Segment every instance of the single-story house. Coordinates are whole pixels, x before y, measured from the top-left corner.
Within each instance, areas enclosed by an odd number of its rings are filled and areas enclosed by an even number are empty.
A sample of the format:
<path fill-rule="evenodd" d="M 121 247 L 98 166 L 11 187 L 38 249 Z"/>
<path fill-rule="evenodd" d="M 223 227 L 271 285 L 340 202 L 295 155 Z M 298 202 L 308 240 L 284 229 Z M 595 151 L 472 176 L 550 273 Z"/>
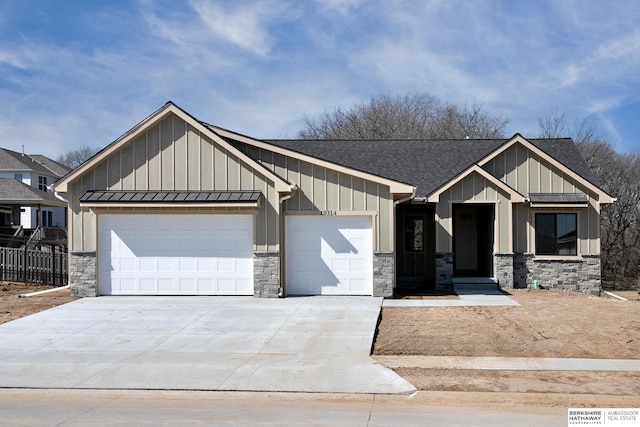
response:
<path fill-rule="evenodd" d="M 393 296 L 405 283 L 430 288 L 448 288 L 456 277 L 492 278 L 501 288 L 528 287 L 536 281 L 542 286 L 598 294 L 600 290 L 600 208 L 615 200 L 600 188 L 570 139 L 527 139 L 518 134 L 506 140 L 402 140 L 396 141 L 260 140 L 201 122 L 170 102 L 53 185 L 56 191 L 69 196 L 70 284 L 74 295 L 247 295 L 273 297 L 301 294 Z"/>

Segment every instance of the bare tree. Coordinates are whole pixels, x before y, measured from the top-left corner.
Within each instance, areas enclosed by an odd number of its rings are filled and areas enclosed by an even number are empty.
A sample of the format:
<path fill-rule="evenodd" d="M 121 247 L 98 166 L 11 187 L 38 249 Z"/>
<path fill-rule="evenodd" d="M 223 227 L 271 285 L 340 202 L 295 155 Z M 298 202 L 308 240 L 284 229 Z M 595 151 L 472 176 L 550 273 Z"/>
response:
<path fill-rule="evenodd" d="M 79 148 L 60 155 L 55 160 L 73 169 L 77 167 L 96 154 L 100 150 L 96 148 L 92 148 L 87 146 L 82 146 Z"/>
<path fill-rule="evenodd" d="M 578 122 L 570 128 L 564 115 L 555 112 L 539 118 L 540 132 L 539 136 L 545 138 L 565 136 L 571 137 L 602 188 L 617 199 L 613 205 L 607 206 L 601 211 L 601 250 L 602 270 L 605 280 L 613 285 L 635 279 L 639 276 L 640 257 L 640 157 L 637 153 L 631 154 L 618 153 L 605 138 L 600 136 L 597 128 L 593 123 L 585 121 Z"/>
<path fill-rule="evenodd" d="M 431 139 L 474 138 L 502 138 L 508 120 L 498 115 L 494 115 L 484 112 L 480 104 L 471 108 L 442 103 L 436 98 L 428 94 L 416 94 L 396 97 L 384 96 L 373 97 L 367 104 L 361 104 L 348 108 L 338 107 L 331 112 L 322 115 L 317 119 L 305 117 L 305 128 L 299 132 L 298 137 L 306 139 L 365 139 L 369 140 L 384 139 Z"/>

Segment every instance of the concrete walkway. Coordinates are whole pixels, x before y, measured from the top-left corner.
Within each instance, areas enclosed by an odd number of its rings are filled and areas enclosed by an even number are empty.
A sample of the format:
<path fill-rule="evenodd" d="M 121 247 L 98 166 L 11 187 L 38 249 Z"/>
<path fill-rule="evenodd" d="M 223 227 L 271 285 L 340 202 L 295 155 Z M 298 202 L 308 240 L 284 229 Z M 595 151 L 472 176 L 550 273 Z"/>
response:
<path fill-rule="evenodd" d="M 383 301 L 383 307 L 453 307 L 458 306 L 462 307 L 475 306 L 519 306 L 519 304 L 497 289 L 497 285 L 490 286 L 482 284 L 455 284 L 454 289 L 459 298 L 451 299 L 387 299 Z"/>
<path fill-rule="evenodd" d="M 263 299 L 248 297 L 100 297 L 83 299 L 0 325 L 0 388 L 122 389 L 308 392 L 335 393 L 409 393 L 415 391 L 414 387 L 392 371 L 377 363 L 369 356 L 381 303 L 381 298 L 363 297 L 301 297 L 281 299 Z"/>
<path fill-rule="evenodd" d="M 537 371 L 607 371 L 630 372 L 640 372 L 640 360 L 604 359 L 558 358 L 531 358 L 509 357 L 475 357 L 453 356 L 375 356 L 375 360 L 392 369 L 399 368 L 447 369 L 470 370 Z"/>

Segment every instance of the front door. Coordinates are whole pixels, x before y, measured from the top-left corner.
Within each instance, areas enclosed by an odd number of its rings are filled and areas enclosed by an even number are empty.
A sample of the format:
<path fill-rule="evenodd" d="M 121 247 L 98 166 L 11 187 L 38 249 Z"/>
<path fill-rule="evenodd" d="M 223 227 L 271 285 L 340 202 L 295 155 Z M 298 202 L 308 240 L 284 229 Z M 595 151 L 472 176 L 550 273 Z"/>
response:
<path fill-rule="evenodd" d="M 482 205 L 458 205 L 454 206 L 453 242 L 454 246 L 454 275 L 470 277 L 491 277 L 493 268 L 492 262 L 493 254 L 494 205 Z"/>
<path fill-rule="evenodd" d="M 401 295 L 422 294 L 433 291 L 435 287 L 435 206 L 430 204 L 416 204 L 406 203 L 398 206 L 396 216 L 396 294 Z"/>

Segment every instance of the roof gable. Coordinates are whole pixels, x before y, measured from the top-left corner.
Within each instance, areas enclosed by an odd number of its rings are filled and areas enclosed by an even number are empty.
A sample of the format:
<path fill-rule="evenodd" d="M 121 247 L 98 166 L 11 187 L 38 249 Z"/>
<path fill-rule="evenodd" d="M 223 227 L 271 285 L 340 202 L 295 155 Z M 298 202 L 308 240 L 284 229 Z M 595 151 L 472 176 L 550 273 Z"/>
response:
<path fill-rule="evenodd" d="M 520 143 L 540 157 L 546 160 L 599 195 L 601 203 L 611 203 L 612 198 L 599 188 L 595 178 L 577 150 L 571 139 L 539 139 L 527 140 L 517 133 L 511 139 L 415 140 L 269 140 L 268 143 L 284 148 L 384 177 L 416 186 L 416 196 L 428 197 L 477 164 L 482 166 L 496 156 L 515 144 Z"/>
<path fill-rule="evenodd" d="M 296 151 L 392 180 L 416 186 L 416 196 L 427 196 L 474 164 L 479 159 L 500 145 L 505 140 L 344 140 L 274 140 L 268 142 L 277 146 Z"/>
<path fill-rule="evenodd" d="M 571 139 L 567 138 L 555 139 L 536 139 L 528 140 L 516 133 L 513 137 L 483 158 L 478 161 L 478 165 L 483 166 L 500 154 L 517 144 L 521 145 L 530 151 L 548 162 L 561 171 L 577 181 L 590 191 L 598 195 L 599 202 L 604 204 L 609 203 L 613 203 L 615 199 L 599 187 L 596 179 L 591 172 Z"/>
<path fill-rule="evenodd" d="M 62 193 L 68 192 L 68 184 L 77 179 L 90 170 L 100 166 L 105 160 L 114 155 L 155 126 L 160 124 L 166 119 L 174 115 L 195 129 L 247 165 L 256 170 L 274 183 L 276 191 L 287 193 L 291 191 L 292 187 L 289 183 L 234 147 L 199 121 L 169 101 L 168 103 L 141 122 L 122 136 L 99 152 L 80 166 L 67 174 L 54 185 L 55 190 Z"/>
<path fill-rule="evenodd" d="M 360 167 L 354 162 L 347 163 L 342 160 L 339 152 L 333 156 L 325 156 L 317 153 L 312 150 L 301 150 L 296 147 L 290 147 L 286 145 L 285 141 L 279 140 L 259 140 L 211 125 L 206 125 L 220 135 L 232 144 L 246 144 L 294 158 L 334 170 L 355 176 L 389 186 L 391 193 L 412 194 L 414 190 L 414 186 L 408 182 L 394 179 L 382 173 L 376 173 Z M 289 142 L 300 143 L 309 142 L 308 148 L 312 148 L 313 143 L 319 142 L 323 143 L 327 141 L 309 140 L 292 140 Z"/>
<path fill-rule="evenodd" d="M 35 172 L 41 175 L 52 176 L 60 176 L 44 166 L 32 156 L 16 152 L 8 149 L 0 148 L 0 170 L 5 171 L 10 171 Z"/>
<path fill-rule="evenodd" d="M 491 183 L 497 188 L 509 195 L 510 200 L 515 203 L 522 203 L 526 200 L 525 196 L 520 193 L 486 171 L 476 164 L 474 164 L 454 178 L 430 194 L 427 200 L 434 203 L 439 202 L 439 196 L 445 191 L 464 179 L 466 177 L 474 173 L 476 173 L 484 178 Z"/>

